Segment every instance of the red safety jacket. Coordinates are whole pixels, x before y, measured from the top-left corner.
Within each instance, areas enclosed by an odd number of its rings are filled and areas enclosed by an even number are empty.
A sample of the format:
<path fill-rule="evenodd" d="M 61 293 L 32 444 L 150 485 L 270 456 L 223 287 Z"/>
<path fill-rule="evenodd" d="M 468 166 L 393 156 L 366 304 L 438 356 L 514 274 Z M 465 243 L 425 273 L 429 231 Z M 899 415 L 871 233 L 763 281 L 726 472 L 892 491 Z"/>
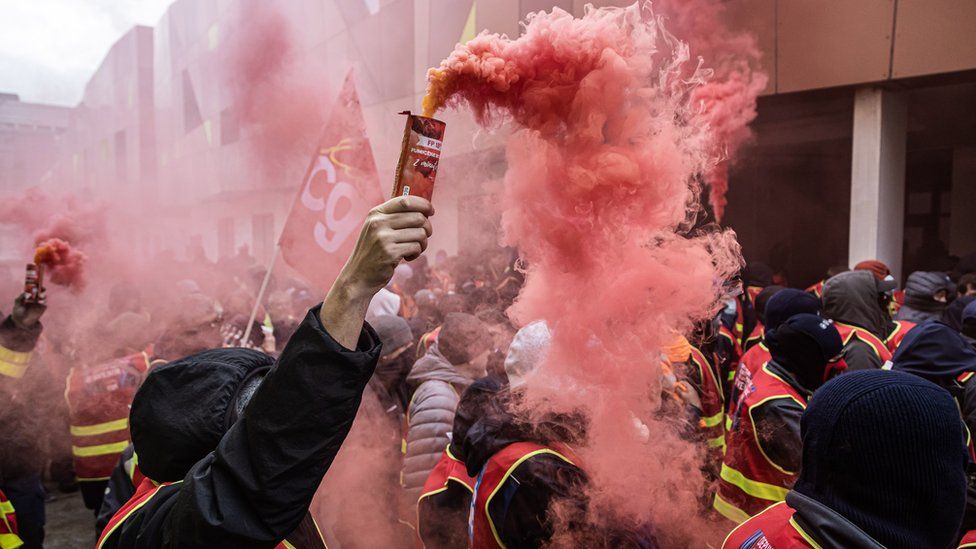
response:
<path fill-rule="evenodd" d="M 774 399 L 791 399 L 806 409 L 806 399 L 787 382 L 772 372 L 766 364 L 753 376 L 750 390 L 743 396 L 734 416 L 732 428 L 727 435 L 727 447 L 720 473 L 719 487 L 714 500 L 713 508 L 727 518 L 737 523 L 741 523 L 776 502 L 783 501 L 796 479 L 798 472 L 784 470 L 766 456 L 758 441 L 758 436 L 752 415 L 753 409 Z"/>
<path fill-rule="evenodd" d="M 890 353 L 893 355 L 905 337 L 916 325 L 915 323 L 907 321 L 893 321 L 894 326 L 892 330 L 888 335 L 885 341 L 886 346 Z"/>
<path fill-rule="evenodd" d="M 859 327 L 834 321 L 834 324 L 840 335 L 843 343 L 845 347 L 855 338 L 869 345 L 881 361 L 882 364 L 890 360 L 892 355 L 885 343 L 869 331 Z"/>
<path fill-rule="evenodd" d="M 765 364 L 771 360 L 771 354 L 764 342 L 760 342 L 745 353 L 740 360 L 730 391 L 728 402 L 727 430 L 731 428 L 731 418 L 738 406 L 741 399 L 746 393 L 753 377 Z"/>
<path fill-rule="evenodd" d="M 700 420 L 700 425 L 705 435 L 708 446 L 714 448 L 720 448 L 723 452 L 725 447 L 724 408 L 724 396 L 719 378 L 716 369 L 712 364 L 698 348 L 692 346 L 689 361 L 689 365 L 694 368 L 701 384 L 699 397 L 702 405 L 702 412 Z"/>
<path fill-rule="evenodd" d="M 91 367 L 72 367 L 68 375 L 65 396 L 69 409 L 73 459 L 76 476 L 79 481 L 95 481 L 108 479 L 122 452 L 129 444 L 128 416 L 132 400 L 150 366 L 150 356 L 146 351 Z"/>
<path fill-rule="evenodd" d="M 135 494 L 116 512 L 100 535 L 95 549 L 102 549 L 104 544 L 119 528 L 123 523 L 147 503 L 162 490 L 179 488 L 167 488 L 171 486 L 177 486 L 184 481 L 170 482 L 159 484 L 147 478 L 143 478 L 142 482 L 137 486 Z M 275 549 L 306 549 L 293 544 L 286 539 L 277 544 Z M 315 544 L 315 547 L 327 547 L 319 530 L 319 537 L 321 545 Z"/>
<path fill-rule="evenodd" d="M 776 549 L 821 548 L 810 535 L 805 532 L 793 518 L 795 511 L 784 502 L 780 502 L 773 505 L 739 525 L 727 536 L 721 549 Z"/>
<path fill-rule="evenodd" d="M 419 497 L 418 504 L 426 498 L 447 490 L 452 483 L 465 488 L 473 494 L 475 486 L 476 479 L 468 475 L 465 464 L 456 458 L 450 451 L 450 446 L 445 450 L 424 484 L 423 491 Z"/>
<path fill-rule="evenodd" d="M 824 284 L 824 280 L 822 280 L 804 290 L 808 293 L 810 293 L 821 300 L 823 291 Z"/>
<path fill-rule="evenodd" d="M 560 445 L 545 446 L 528 442 L 519 442 L 508 445 L 489 459 L 478 478 L 475 487 L 475 494 L 469 519 L 470 549 L 502 549 L 506 546 L 499 537 L 497 528 L 488 511 L 488 507 L 498 491 L 508 479 L 519 465 L 536 455 L 549 454 L 574 465 L 579 464 L 573 454 L 567 447 Z"/>
<path fill-rule="evenodd" d="M 958 549 L 969 548 L 976 548 L 976 530 L 967 532 L 960 542 Z"/>
<path fill-rule="evenodd" d="M 763 323 L 757 320 L 757 323 L 751 334 L 747 337 L 743 346 L 744 351 L 746 352 L 761 341 L 762 341 L 765 332 Z"/>
<path fill-rule="evenodd" d="M 17 522 L 15 511 L 13 506 L 2 491 L 0 491 L 0 549 L 15 549 L 23 546 L 23 541 L 19 538 Z"/>

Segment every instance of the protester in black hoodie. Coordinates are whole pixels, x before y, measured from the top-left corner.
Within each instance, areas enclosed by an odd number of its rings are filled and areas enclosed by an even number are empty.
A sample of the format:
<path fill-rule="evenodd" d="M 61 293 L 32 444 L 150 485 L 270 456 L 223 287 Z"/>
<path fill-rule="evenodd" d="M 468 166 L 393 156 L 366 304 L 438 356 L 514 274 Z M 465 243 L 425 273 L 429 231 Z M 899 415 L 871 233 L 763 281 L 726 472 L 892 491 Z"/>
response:
<path fill-rule="evenodd" d="M 955 548 L 965 503 L 967 456 L 963 442 L 963 427 L 952 399 L 944 390 L 924 380 L 902 373 L 871 370 L 846 374 L 822 386 L 802 417 L 803 456 L 801 474 L 783 502 L 772 506 L 740 525 L 724 540 L 723 549 L 745 549 L 775 547 L 803 547 L 859 549 Z"/>
<path fill-rule="evenodd" d="M 430 231 L 431 204 L 422 198 L 406 196 L 387 201 L 369 213 L 354 251 L 322 305 L 311 310 L 276 362 L 265 354 L 245 349 L 209 350 L 157 368 L 148 377 L 134 399 L 130 420 L 132 439 L 142 472 L 147 476 L 135 495 L 113 518 L 97 543 L 100 548 L 211 547 L 273 547 L 286 541 L 296 548 L 325 546 L 307 511 L 311 500 L 349 430 L 381 350 L 376 334 L 363 320 L 372 295 L 387 284 L 400 260 L 416 258 L 424 250 Z"/>

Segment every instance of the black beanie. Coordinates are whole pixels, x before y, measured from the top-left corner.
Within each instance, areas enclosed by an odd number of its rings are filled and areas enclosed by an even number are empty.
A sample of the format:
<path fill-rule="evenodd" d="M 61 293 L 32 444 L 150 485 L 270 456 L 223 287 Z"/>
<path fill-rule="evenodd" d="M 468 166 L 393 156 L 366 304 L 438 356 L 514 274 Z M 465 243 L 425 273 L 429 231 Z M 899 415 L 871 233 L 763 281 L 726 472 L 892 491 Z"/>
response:
<path fill-rule="evenodd" d="M 783 286 L 775 285 L 764 287 L 755 298 L 755 309 L 760 319 L 764 324 L 766 320 L 765 313 L 768 301 L 778 293 L 786 289 Z"/>
<path fill-rule="evenodd" d="M 446 317 L 438 336 L 437 344 L 440 352 L 451 364 L 458 365 L 466 363 L 490 347 L 491 337 L 487 326 L 480 320 L 472 315 L 464 313 L 450 313 Z"/>
<path fill-rule="evenodd" d="M 765 305 L 764 322 L 766 330 L 774 330 L 789 318 L 797 314 L 805 313 L 809 314 L 820 315 L 821 311 L 821 305 L 819 299 L 807 292 L 792 288 L 788 288 L 774 294 Z"/>
<path fill-rule="evenodd" d="M 803 448 L 802 469 L 793 490 L 819 502 L 845 517 L 885 547 L 895 548 L 952 547 L 962 522 L 966 499 L 968 457 L 963 426 L 958 408 L 948 392 L 929 382 L 912 375 L 880 370 L 868 370 L 844 374 L 824 385 L 812 398 L 801 420 Z"/>
<path fill-rule="evenodd" d="M 793 374 L 803 387 L 812 392 L 823 384 L 826 367 L 830 361 L 843 351 L 843 343 L 837 330 L 831 321 L 812 314 L 799 314 L 791 317 L 776 329 L 766 333 L 765 342 L 774 361 Z"/>

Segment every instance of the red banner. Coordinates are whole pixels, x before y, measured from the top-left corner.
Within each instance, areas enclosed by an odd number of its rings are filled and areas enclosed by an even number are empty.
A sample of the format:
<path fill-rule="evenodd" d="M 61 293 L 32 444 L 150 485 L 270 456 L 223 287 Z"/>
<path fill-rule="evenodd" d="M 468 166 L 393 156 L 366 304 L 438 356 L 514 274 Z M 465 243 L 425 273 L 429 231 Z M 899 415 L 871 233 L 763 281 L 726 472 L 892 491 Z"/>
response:
<path fill-rule="evenodd" d="M 382 194 L 353 77 L 350 71 L 328 118 L 317 150 L 306 173 L 301 190 L 286 221 L 279 243 L 283 259 L 311 283 L 326 290 L 331 286 L 355 245 L 362 222 L 368 210 L 382 201 Z"/>

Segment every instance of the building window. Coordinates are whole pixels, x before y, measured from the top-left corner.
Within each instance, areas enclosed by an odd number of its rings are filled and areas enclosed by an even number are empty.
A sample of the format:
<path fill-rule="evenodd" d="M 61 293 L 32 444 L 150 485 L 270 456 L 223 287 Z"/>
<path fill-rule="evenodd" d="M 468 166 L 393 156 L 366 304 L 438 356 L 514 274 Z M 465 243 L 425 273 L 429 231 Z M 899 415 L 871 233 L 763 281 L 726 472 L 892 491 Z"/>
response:
<path fill-rule="evenodd" d="M 201 114 L 193 86 L 188 70 L 184 69 L 182 76 L 183 113 L 184 133 L 188 133 L 197 127 L 201 125 L 203 120 Z"/>
<path fill-rule="evenodd" d="M 234 218 L 227 217 L 219 220 L 217 229 L 218 259 L 229 258 L 234 255 L 235 242 L 234 225 Z"/>
<path fill-rule="evenodd" d="M 255 257 L 260 261 L 266 263 L 270 260 L 274 244 L 274 216 L 270 213 L 264 214 L 255 214 L 252 218 L 252 240 Z"/>

